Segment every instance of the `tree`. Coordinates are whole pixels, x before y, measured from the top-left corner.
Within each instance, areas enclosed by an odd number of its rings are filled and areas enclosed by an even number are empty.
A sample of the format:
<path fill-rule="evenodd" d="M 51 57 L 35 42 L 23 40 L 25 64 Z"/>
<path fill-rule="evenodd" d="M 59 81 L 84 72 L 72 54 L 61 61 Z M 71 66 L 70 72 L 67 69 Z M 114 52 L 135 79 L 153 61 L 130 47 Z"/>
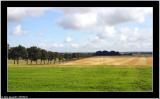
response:
<path fill-rule="evenodd" d="M 46 50 L 42 49 L 40 50 L 40 54 L 41 64 L 43 59 L 43 61 L 45 65 L 45 60 L 49 59 L 48 58 L 48 54 Z"/>
<path fill-rule="evenodd" d="M 49 51 L 48 54 L 48 64 L 50 60 L 50 65 L 51 63 L 51 62 L 54 58 L 54 64 L 55 62 L 56 57 L 54 52 Z"/>
<path fill-rule="evenodd" d="M 80 53 L 76 53 L 76 58 L 79 59 L 80 57 Z"/>
<path fill-rule="evenodd" d="M 28 57 L 31 61 L 31 65 L 32 63 L 32 61 L 36 61 L 36 65 L 37 63 L 37 61 L 40 57 L 40 49 L 35 46 L 31 46 L 33 47 L 28 48 Z"/>
<path fill-rule="evenodd" d="M 100 56 L 104 56 L 108 55 L 111 56 L 116 55 L 120 55 L 120 53 L 115 51 L 109 51 L 111 52 L 107 51 L 103 50 L 105 51 L 98 51 L 94 54 Z"/>
<path fill-rule="evenodd" d="M 9 59 L 13 59 L 14 61 L 14 65 L 15 63 L 15 61 L 18 57 L 16 49 L 16 47 L 13 47 L 9 49 L 8 53 L 8 57 Z"/>
<path fill-rule="evenodd" d="M 63 61 L 63 54 L 62 53 L 58 53 L 58 57 L 59 63 Z"/>
<path fill-rule="evenodd" d="M 57 60 L 59 52 L 58 54 L 58 52 L 54 52 L 55 57 L 54 58 L 54 64 Z"/>
<path fill-rule="evenodd" d="M 17 64 L 19 64 L 19 60 L 20 58 L 24 59 L 27 55 L 27 53 L 26 48 L 20 45 L 17 47 L 13 47 L 9 49 L 8 53 L 8 57 L 9 59 L 13 59 L 14 60 L 14 64 L 15 64 L 15 60 L 17 60 Z"/>
<path fill-rule="evenodd" d="M 21 50 L 21 58 L 25 60 L 27 60 L 27 65 L 28 63 L 28 53 L 26 48 L 24 47 L 22 47 Z"/>
<path fill-rule="evenodd" d="M 80 55 L 79 53 L 72 53 L 72 59 L 79 59 Z"/>
<path fill-rule="evenodd" d="M 28 53 L 25 47 L 24 47 L 20 45 L 16 48 L 18 49 L 19 57 L 17 58 L 21 58 L 24 59 L 28 57 Z"/>
<path fill-rule="evenodd" d="M 68 53 L 64 53 L 64 57 L 65 61 L 71 60 L 70 59 L 70 54 Z"/>

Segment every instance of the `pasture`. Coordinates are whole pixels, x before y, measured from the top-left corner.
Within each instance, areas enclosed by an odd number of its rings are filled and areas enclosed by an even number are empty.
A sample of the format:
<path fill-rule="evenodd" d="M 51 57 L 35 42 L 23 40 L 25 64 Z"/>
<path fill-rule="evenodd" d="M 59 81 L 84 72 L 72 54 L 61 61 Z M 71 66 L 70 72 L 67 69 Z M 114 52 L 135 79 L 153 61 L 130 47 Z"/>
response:
<path fill-rule="evenodd" d="M 20 65 L 15 64 L 14 63 L 13 65 L 11 60 L 8 61 L 8 91 L 13 91 L 11 92 L 18 91 L 27 91 L 31 92 L 38 91 L 103 91 L 107 92 L 114 91 L 112 92 L 121 91 L 152 91 L 152 57 L 139 57 L 119 56 L 115 56 L 111 57 L 95 57 L 85 58 L 73 61 L 65 62 L 64 62 L 60 64 L 56 63 L 57 64 L 43 64 L 45 65 L 37 64 L 39 65 L 33 64 L 29 64 L 27 65 L 23 60 Z"/>

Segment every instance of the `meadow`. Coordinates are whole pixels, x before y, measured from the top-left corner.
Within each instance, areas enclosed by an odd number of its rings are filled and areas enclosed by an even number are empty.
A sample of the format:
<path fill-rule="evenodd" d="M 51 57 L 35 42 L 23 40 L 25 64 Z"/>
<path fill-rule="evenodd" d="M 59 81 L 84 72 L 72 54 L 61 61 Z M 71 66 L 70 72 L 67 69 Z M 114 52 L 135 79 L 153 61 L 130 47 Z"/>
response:
<path fill-rule="evenodd" d="M 12 63 L 9 59 L 8 66 L 8 91 L 17 92 L 27 91 L 31 92 L 38 91 L 63 91 L 67 92 L 74 91 L 97 91 L 113 92 L 126 91 L 138 91 L 142 92 L 147 91 L 152 91 L 152 58 L 150 57 L 145 57 L 147 58 L 141 57 L 113 57 L 109 58 L 111 57 L 90 57 L 92 58 L 87 58 L 59 64 L 43 64 L 45 65 L 38 64 L 40 65 L 32 64 L 25 64 L 25 63 L 17 65 L 18 64 L 12 64 Z M 98 64 L 93 64 L 94 62 Z"/>

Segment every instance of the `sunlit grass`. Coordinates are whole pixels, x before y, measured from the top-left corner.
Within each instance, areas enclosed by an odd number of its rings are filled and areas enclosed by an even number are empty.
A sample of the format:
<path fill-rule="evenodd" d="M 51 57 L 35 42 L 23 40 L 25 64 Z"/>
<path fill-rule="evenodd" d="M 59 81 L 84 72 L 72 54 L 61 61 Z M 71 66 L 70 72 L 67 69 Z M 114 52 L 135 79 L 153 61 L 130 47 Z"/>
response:
<path fill-rule="evenodd" d="M 94 68 L 86 67 L 60 67 L 60 65 L 55 66 L 51 67 L 46 67 L 43 65 L 45 67 L 36 67 L 36 65 L 30 65 L 32 67 L 27 67 L 28 65 L 22 64 L 24 65 L 19 65 L 19 67 L 14 67 L 13 65 L 8 67 L 8 91 L 152 91 L 152 69 L 151 67 L 139 68 L 121 68 L 109 66 L 98 66 Z"/>

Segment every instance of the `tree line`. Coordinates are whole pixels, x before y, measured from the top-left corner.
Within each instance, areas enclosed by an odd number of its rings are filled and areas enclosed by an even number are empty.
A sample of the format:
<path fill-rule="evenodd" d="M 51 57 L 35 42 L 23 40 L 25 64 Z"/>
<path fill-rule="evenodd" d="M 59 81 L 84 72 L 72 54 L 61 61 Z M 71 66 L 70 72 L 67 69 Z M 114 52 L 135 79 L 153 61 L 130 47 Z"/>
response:
<path fill-rule="evenodd" d="M 52 61 L 54 61 L 54 65 L 57 61 L 60 63 L 66 61 L 67 61 L 83 58 L 92 56 L 92 54 L 88 53 L 63 53 L 48 51 L 44 49 L 39 48 L 35 46 L 29 47 L 30 48 L 25 48 L 25 47 L 20 45 L 15 47 L 9 47 L 9 43 L 8 46 L 8 59 L 14 60 L 14 64 L 19 64 L 19 60 L 22 59 L 26 61 L 26 64 L 29 64 L 29 60 L 31 65 L 33 61 L 37 63 L 35 64 L 38 64 L 37 61 L 40 60 L 40 64 L 46 64 L 46 60 L 47 62 L 47 64 L 51 64 Z"/>
<path fill-rule="evenodd" d="M 9 43 L 7 47 L 8 49 L 8 59 L 13 60 L 14 60 L 14 64 L 19 64 L 19 60 L 21 60 L 21 59 L 26 61 L 26 64 L 32 64 L 32 62 L 36 62 L 36 64 L 38 64 L 38 60 L 40 60 L 40 64 L 51 64 L 53 61 L 54 65 L 56 62 L 61 63 L 67 61 L 75 60 L 77 59 L 89 57 L 94 56 L 107 56 L 122 55 L 119 52 L 115 51 L 98 51 L 94 53 L 63 53 L 48 51 L 44 49 L 36 47 L 37 46 L 28 47 L 30 48 L 25 48 L 25 47 L 21 45 L 14 47 L 9 47 Z"/>
<path fill-rule="evenodd" d="M 107 51 L 103 50 L 105 51 L 98 51 L 93 55 L 100 56 L 116 56 L 114 55 L 118 56 L 116 55 L 121 55 L 120 52 L 116 51 Z"/>

